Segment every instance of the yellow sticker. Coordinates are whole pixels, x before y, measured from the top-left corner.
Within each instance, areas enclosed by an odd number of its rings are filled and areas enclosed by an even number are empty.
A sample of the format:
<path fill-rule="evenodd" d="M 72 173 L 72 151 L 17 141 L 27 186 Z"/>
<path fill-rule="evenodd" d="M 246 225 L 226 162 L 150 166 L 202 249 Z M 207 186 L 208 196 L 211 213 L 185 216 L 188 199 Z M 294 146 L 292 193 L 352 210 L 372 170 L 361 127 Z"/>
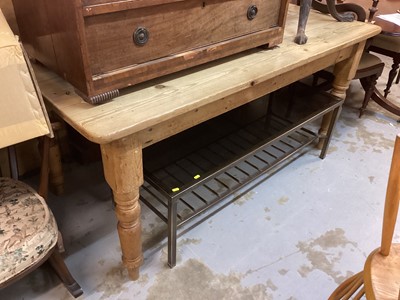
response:
<path fill-rule="evenodd" d="M 178 192 L 180 190 L 177 186 L 177 188 L 173 188 L 172 191 L 173 192 Z"/>
<path fill-rule="evenodd" d="M 195 174 L 194 179 L 199 179 L 200 177 L 200 175 L 196 175 Z"/>

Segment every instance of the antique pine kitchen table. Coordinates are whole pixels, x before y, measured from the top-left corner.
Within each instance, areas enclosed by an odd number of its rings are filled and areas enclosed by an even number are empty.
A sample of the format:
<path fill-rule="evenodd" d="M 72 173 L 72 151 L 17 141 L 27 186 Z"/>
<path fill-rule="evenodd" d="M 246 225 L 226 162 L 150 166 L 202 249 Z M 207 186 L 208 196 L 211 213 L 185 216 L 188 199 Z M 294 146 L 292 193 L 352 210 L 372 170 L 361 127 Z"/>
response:
<path fill-rule="evenodd" d="M 309 38 L 307 44 L 299 46 L 293 42 L 296 31 L 298 16 L 298 7 L 290 4 L 283 43 L 271 50 L 256 49 L 128 88 L 120 96 L 109 102 L 96 106 L 87 103 L 74 93 L 73 87 L 54 74 L 40 66 L 34 66 L 38 82 L 44 98 L 57 114 L 86 138 L 100 145 L 106 181 L 113 190 L 123 262 L 128 269 L 130 278 L 134 280 L 138 278 L 142 258 L 139 189 L 143 182 L 142 149 L 150 145 L 175 134 L 294 82 L 328 66 L 335 64 L 336 79 L 331 93 L 343 99 L 357 66 L 366 40 L 380 32 L 380 27 L 359 22 L 339 23 L 329 16 L 311 11 L 306 31 Z M 320 130 L 322 134 L 326 132 L 330 115 L 325 115 Z"/>

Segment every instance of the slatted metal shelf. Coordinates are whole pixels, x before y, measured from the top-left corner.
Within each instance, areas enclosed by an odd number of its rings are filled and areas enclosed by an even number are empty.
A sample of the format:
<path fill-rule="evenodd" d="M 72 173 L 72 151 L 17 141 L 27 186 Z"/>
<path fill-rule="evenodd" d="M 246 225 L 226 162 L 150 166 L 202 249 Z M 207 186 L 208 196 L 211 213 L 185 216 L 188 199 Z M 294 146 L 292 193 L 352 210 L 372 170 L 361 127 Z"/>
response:
<path fill-rule="evenodd" d="M 169 253 L 168 260 L 171 267 L 175 266 L 177 229 L 200 214 L 205 217 L 211 208 L 261 175 L 276 169 L 285 161 L 294 156 L 319 138 L 318 134 L 306 128 L 307 124 L 334 109 L 334 117 L 320 157 L 325 156 L 334 122 L 343 101 L 326 93 L 317 93 L 301 87 L 293 98 L 293 87 L 279 92 L 269 99 L 265 115 L 260 117 L 256 112 L 256 118 L 248 118 L 249 122 L 237 121 L 237 113 L 233 113 L 212 120 L 187 131 L 169 140 L 157 144 L 144 155 L 144 170 L 145 180 L 140 193 L 143 202 L 168 224 Z"/>
<path fill-rule="evenodd" d="M 142 200 L 152 208 L 156 208 L 155 212 L 167 223 L 168 217 L 168 200 L 173 199 L 178 199 L 178 207 L 177 211 L 178 221 L 178 226 L 194 215 L 202 211 L 219 199 L 228 195 L 250 181 L 268 170 L 301 148 L 315 141 L 317 135 L 307 129 L 301 128 L 287 135 L 266 143 L 262 136 L 257 135 L 252 130 L 264 125 L 259 121 L 246 128 L 231 134 L 196 151 L 183 158 L 164 167 L 150 174 L 145 174 L 146 182 L 141 193 Z M 280 126 L 287 122 L 276 118 L 273 125 Z M 225 163 L 224 169 L 219 167 Z M 179 191 L 173 192 L 178 187 Z M 255 149 L 249 153 L 249 149 Z M 196 176 L 201 176 L 196 180 Z"/>

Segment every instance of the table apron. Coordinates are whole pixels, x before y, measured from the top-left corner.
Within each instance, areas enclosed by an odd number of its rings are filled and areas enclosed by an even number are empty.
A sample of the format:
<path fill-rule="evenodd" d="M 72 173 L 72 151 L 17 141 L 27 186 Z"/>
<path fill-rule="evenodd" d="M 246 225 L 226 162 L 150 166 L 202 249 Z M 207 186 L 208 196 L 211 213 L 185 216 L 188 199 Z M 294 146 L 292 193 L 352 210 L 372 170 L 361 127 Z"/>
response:
<path fill-rule="evenodd" d="M 302 64 L 300 67 L 283 73 L 275 77 L 262 82 L 252 81 L 249 87 L 236 93 L 227 96 L 213 102 L 179 115 L 173 118 L 156 124 L 134 134 L 141 143 L 144 148 L 171 136 L 231 110 L 252 101 L 301 79 L 311 75 L 316 72 L 329 66 L 345 60 L 351 58 L 354 50 L 359 44 L 355 44 L 341 50 L 341 51 L 330 54 L 309 62 L 306 67 Z"/>

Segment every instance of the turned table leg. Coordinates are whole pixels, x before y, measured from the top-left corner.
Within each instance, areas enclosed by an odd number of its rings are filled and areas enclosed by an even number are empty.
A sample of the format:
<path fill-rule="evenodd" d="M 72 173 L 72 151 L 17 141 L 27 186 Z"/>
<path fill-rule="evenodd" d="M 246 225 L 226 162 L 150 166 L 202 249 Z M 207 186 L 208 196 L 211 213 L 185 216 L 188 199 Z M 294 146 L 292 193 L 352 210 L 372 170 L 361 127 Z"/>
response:
<path fill-rule="evenodd" d="M 333 87 L 331 94 L 339 98 L 344 99 L 346 98 L 346 92 L 349 86 L 350 82 L 354 77 L 363 52 L 365 45 L 365 41 L 364 41 L 354 46 L 352 54 L 349 58 L 339 62 L 335 64 L 333 73 L 335 78 L 332 85 Z M 319 141 L 318 148 L 321 149 L 328 131 L 329 126 L 332 116 L 332 112 L 331 112 L 324 115 L 319 132 L 320 136 L 322 137 Z"/>
<path fill-rule="evenodd" d="M 122 252 L 122 259 L 123 263 L 127 268 L 131 279 L 136 280 L 139 276 L 139 268 L 142 262 L 141 229 L 140 213 L 139 194 L 139 188 L 143 183 L 142 150 L 141 144 L 136 141 L 133 137 L 128 137 L 101 146 L 102 157 L 105 177 L 113 191 L 114 199 L 116 206 L 115 210 L 118 221 L 118 231 Z"/>

